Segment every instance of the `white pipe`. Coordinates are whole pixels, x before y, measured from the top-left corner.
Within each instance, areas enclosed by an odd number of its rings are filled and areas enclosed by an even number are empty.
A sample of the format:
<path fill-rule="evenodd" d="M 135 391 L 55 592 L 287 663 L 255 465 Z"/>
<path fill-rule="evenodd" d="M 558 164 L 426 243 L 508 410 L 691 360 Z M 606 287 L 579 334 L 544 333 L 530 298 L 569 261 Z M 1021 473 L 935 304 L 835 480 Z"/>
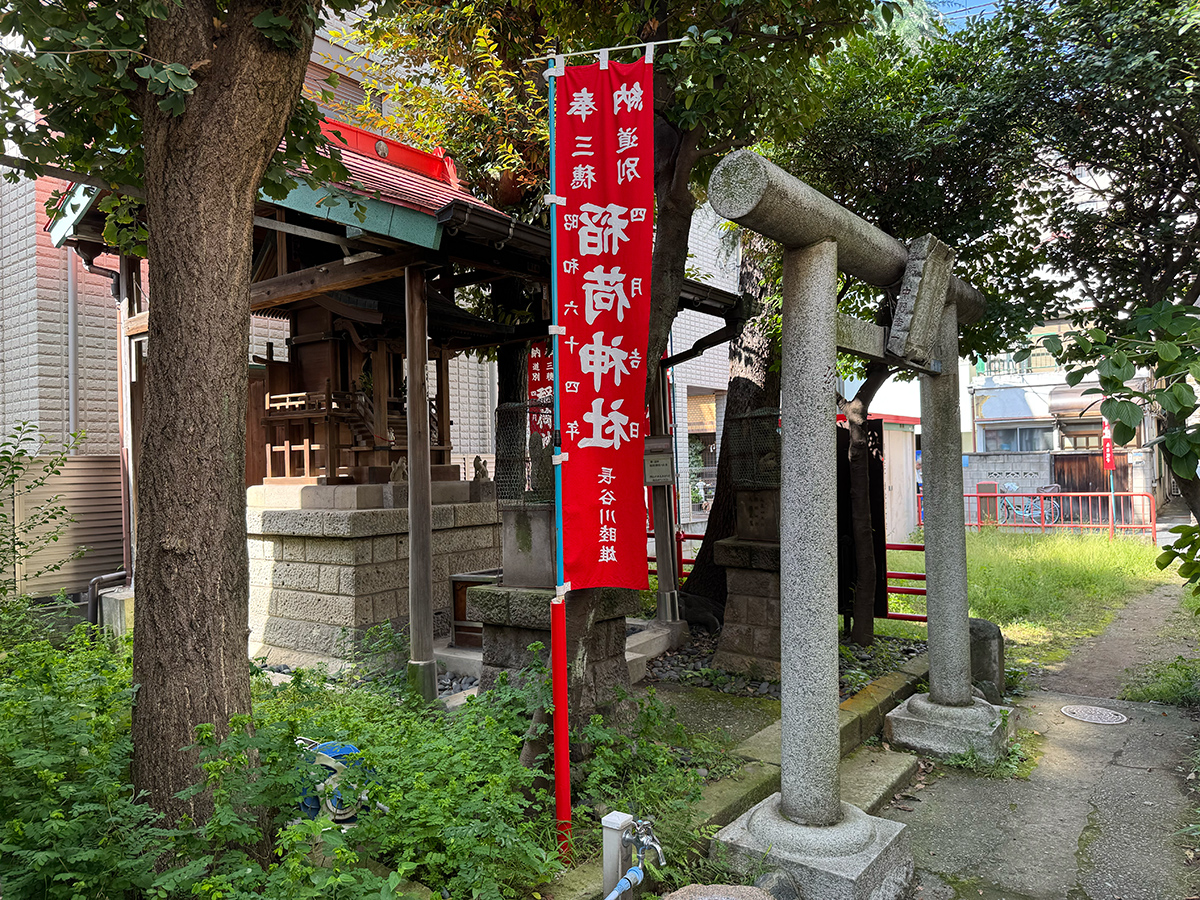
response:
<path fill-rule="evenodd" d="M 74 251 L 67 250 L 67 349 L 68 353 L 67 368 L 68 390 L 68 431 L 72 436 L 78 432 L 78 321 L 77 310 L 78 298 L 77 265 Z M 77 450 L 73 449 L 70 453 L 74 454 Z"/>

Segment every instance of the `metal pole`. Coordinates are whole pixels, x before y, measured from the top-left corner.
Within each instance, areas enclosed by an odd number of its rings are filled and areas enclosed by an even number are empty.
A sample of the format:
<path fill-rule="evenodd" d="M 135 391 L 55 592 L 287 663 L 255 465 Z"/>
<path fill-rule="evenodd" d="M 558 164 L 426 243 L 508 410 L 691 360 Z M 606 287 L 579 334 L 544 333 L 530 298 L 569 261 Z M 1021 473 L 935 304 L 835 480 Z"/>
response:
<path fill-rule="evenodd" d="M 1110 522 L 1109 533 L 1110 541 L 1113 540 L 1115 532 L 1115 517 L 1116 513 L 1115 498 L 1115 486 L 1114 471 L 1109 469 L 1110 497 Z"/>
<path fill-rule="evenodd" d="M 406 344 L 408 369 L 407 450 L 409 470 L 408 500 L 409 516 L 409 604 L 410 660 L 408 664 L 408 682 L 428 701 L 436 698 L 436 663 L 433 653 L 433 614 L 431 466 L 427 378 L 427 311 L 424 270 L 410 266 L 405 271 Z M 384 373 L 379 371 L 373 377 L 383 379 Z"/>
<path fill-rule="evenodd" d="M 557 231 L 558 205 L 552 203 L 550 207 L 551 219 L 551 256 L 554 273 L 551 278 L 551 349 L 554 373 L 552 382 L 553 414 L 553 441 L 556 551 L 556 595 L 551 604 L 551 668 L 554 711 L 553 727 L 555 801 L 560 855 L 564 862 L 569 862 L 569 842 L 571 827 L 570 749 L 569 738 L 567 653 L 566 648 L 566 592 L 570 589 L 564 578 L 564 552 L 561 457 L 560 367 L 558 321 L 558 260 Z M 563 59 L 557 56 L 552 61 L 549 78 L 550 177 L 550 194 L 557 195 L 555 135 L 556 72 L 562 71 Z"/>

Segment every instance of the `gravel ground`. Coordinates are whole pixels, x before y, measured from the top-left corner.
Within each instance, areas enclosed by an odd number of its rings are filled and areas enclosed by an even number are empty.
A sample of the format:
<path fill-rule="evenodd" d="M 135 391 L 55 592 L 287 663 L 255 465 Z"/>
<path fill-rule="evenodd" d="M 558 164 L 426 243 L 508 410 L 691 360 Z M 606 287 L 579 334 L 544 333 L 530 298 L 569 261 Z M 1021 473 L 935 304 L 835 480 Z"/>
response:
<path fill-rule="evenodd" d="M 712 660 L 719 641 L 719 632 L 711 634 L 701 628 L 692 628 L 689 646 L 677 651 L 670 651 L 648 662 L 646 682 L 680 683 L 740 696 L 759 696 L 780 698 L 780 685 L 778 681 L 765 681 L 745 674 L 713 669 Z M 926 651 L 926 642 L 891 637 L 879 636 L 872 647 L 864 648 L 841 642 L 839 659 L 841 700 L 851 696 L 871 681 L 894 670 L 902 663 Z"/>

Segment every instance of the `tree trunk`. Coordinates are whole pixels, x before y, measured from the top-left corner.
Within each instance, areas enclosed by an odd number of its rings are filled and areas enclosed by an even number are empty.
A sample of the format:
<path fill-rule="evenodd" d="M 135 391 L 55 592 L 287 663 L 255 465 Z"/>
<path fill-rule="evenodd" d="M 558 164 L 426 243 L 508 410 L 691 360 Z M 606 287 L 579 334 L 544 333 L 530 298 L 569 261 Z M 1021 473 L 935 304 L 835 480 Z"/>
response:
<path fill-rule="evenodd" d="M 779 406 L 779 372 L 771 370 L 780 350 L 767 314 L 761 314 L 744 323 L 730 345 L 730 380 L 724 417 L 723 435 L 733 435 L 731 424 L 736 416 L 761 408 Z M 702 544 L 684 587 L 687 594 L 709 598 L 723 610 L 727 594 L 725 570 L 713 561 L 715 543 L 734 534 L 735 493 L 732 484 L 732 458 L 727 439 L 722 441 L 719 457 L 715 490 Z"/>
<path fill-rule="evenodd" d="M 1187 505 L 1193 516 L 1200 522 L 1200 478 L 1181 479 L 1171 468 L 1171 473 L 1180 491 L 1181 497 Z M 1164 415 L 1167 431 L 1185 427 L 1187 423 L 1173 414 L 1164 411 Z M 1173 458 L 1163 445 L 1161 445 L 1169 469 Z"/>
<path fill-rule="evenodd" d="M 655 190 L 657 206 L 651 280 L 651 304 L 647 355 L 647 380 L 646 403 L 651 404 L 659 372 L 658 363 L 666 349 L 684 283 L 691 223 L 696 204 L 690 188 L 690 176 L 698 158 L 697 145 L 701 135 L 698 128 L 682 134 L 660 117 L 655 118 Z"/>
<path fill-rule="evenodd" d="M 849 427 L 849 454 L 852 516 L 852 528 L 855 544 L 856 578 L 852 620 L 851 639 L 862 647 L 872 645 L 874 638 L 873 624 L 877 577 L 871 504 L 870 451 L 866 429 L 870 403 L 891 374 L 890 368 L 884 363 L 873 362 L 868 364 L 866 378 L 853 399 L 844 403 L 841 408 Z"/>
<path fill-rule="evenodd" d="M 218 740 L 227 734 L 233 717 L 249 714 L 248 593 L 244 476 L 252 222 L 259 184 L 297 101 L 313 39 L 312 28 L 295 27 L 300 45 L 282 51 L 266 39 L 250 21 L 261 9 L 234 5 L 218 29 L 210 5 L 185 1 L 164 21 L 151 20 L 146 49 L 150 57 L 192 65 L 209 59 L 196 75 L 199 84 L 181 116 L 166 115 L 150 97 L 143 107 L 150 296 L 148 364 L 138 503 L 137 582 L 133 680 L 139 686 L 133 716 L 133 778 L 135 788 L 172 822 L 184 814 L 203 822 L 212 812 L 212 799 L 207 793 L 182 801 L 174 795 L 200 779 L 196 752 L 179 752 L 194 743 L 196 726 L 211 722 Z M 305 21 L 301 5 L 284 1 L 280 10 L 297 22 Z"/>

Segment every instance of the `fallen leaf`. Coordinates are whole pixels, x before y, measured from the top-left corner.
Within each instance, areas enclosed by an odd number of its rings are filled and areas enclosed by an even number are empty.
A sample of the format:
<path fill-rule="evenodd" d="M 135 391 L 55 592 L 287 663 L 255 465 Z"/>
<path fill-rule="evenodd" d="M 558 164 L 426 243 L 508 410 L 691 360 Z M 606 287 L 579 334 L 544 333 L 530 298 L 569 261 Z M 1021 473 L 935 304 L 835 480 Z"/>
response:
<path fill-rule="evenodd" d="M 900 810 L 907 811 L 914 811 L 914 807 L 903 805 L 896 805 L 895 808 Z"/>
<path fill-rule="evenodd" d="M 889 751 L 891 750 L 890 745 L 886 742 L 881 742 L 881 745 L 884 750 Z"/>

